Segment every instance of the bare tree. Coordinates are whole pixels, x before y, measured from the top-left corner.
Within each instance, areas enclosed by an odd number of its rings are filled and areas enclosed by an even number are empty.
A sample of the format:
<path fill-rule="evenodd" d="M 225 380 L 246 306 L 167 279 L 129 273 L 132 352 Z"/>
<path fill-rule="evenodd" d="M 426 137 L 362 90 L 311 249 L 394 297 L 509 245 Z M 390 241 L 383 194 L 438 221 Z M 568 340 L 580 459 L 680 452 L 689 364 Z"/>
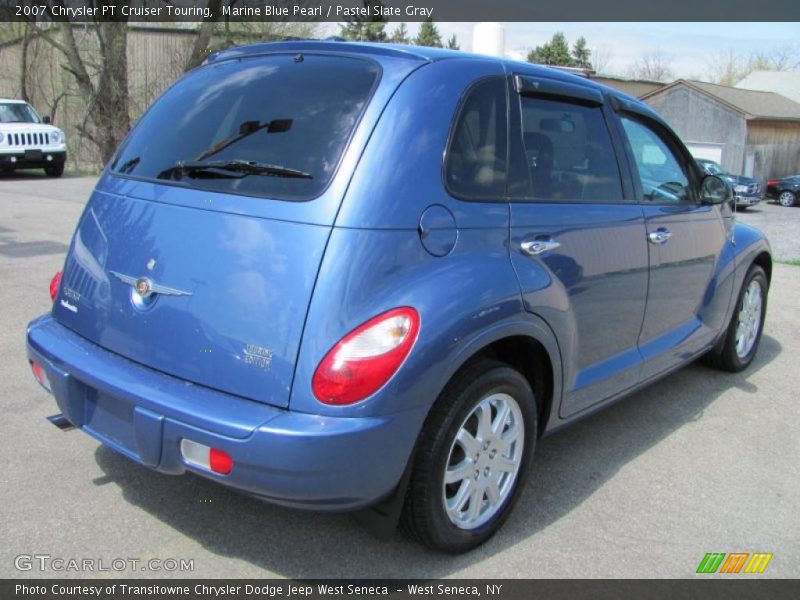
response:
<path fill-rule="evenodd" d="M 674 73 L 671 67 L 671 57 L 659 51 L 650 52 L 643 54 L 632 66 L 628 72 L 630 78 L 662 82 L 671 82 L 674 78 Z"/>
<path fill-rule="evenodd" d="M 183 71 L 187 71 L 200 65 L 211 53 L 234 45 L 259 41 L 272 41 L 288 39 L 304 39 L 317 37 L 320 24 L 309 22 L 226 22 L 203 21 L 197 29 L 197 34 L 189 54 L 185 59 Z M 221 0 L 209 0 L 209 6 L 214 14 L 218 14 Z"/>
<path fill-rule="evenodd" d="M 603 46 L 596 47 L 591 49 L 592 62 L 594 69 L 597 74 L 604 74 L 608 73 L 609 67 L 613 59 L 613 54 L 611 50 L 608 46 L 603 45 Z"/>
<path fill-rule="evenodd" d="M 103 163 L 107 162 L 130 128 L 127 51 L 127 41 L 128 25 L 126 21 L 115 22 L 96 22 L 82 29 L 80 43 L 76 37 L 75 29 L 71 23 L 61 23 L 52 27 L 43 27 L 39 24 L 33 24 L 38 34 L 62 55 L 65 60 L 62 67 L 70 74 L 76 85 L 78 93 L 87 107 L 86 117 L 77 130 L 95 146 Z M 53 4 L 62 4 L 61 0 L 55 0 Z"/>
<path fill-rule="evenodd" d="M 783 44 L 772 48 L 758 51 L 747 55 L 741 54 L 732 49 L 718 52 L 712 55 L 707 62 L 707 72 L 706 77 L 709 81 L 723 85 L 733 86 L 746 77 L 755 70 L 790 71 L 800 68 L 800 46 L 796 44 Z"/>

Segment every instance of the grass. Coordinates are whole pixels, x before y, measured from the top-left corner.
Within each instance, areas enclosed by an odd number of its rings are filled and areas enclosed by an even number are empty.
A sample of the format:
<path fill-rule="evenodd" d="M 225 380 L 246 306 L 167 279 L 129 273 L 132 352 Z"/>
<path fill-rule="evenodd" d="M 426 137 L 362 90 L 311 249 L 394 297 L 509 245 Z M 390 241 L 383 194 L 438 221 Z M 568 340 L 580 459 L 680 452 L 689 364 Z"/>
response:
<path fill-rule="evenodd" d="M 800 267 L 800 259 L 792 259 L 788 260 L 776 260 L 775 262 L 788 265 Z"/>

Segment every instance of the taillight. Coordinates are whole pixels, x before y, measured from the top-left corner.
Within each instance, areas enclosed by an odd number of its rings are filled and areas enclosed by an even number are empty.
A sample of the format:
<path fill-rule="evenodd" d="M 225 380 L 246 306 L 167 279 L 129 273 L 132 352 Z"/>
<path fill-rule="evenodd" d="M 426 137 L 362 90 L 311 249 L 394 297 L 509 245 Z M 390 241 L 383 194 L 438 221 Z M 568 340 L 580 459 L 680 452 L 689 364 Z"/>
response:
<path fill-rule="evenodd" d="M 770 186 L 777 186 L 779 182 L 779 180 L 777 179 L 771 179 L 767 180 L 767 185 Z"/>
<path fill-rule="evenodd" d="M 415 309 L 408 307 L 400 307 L 377 316 L 358 327 L 346 336 L 327 353 L 315 371 L 312 382 L 312 390 L 317 399 L 325 404 L 344 405 L 362 400 L 380 389 L 395 373 L 408 355 L 416 340 L 420 324 L 419 315 Z"/>
<path fill-rule="evenodd" d="M 61 269 L 60 271 L 59 269 L 53 277 L 50 283 L 49 291 L 51 299 L 51 301 L 54 301 L 58 293 L 61 281 L 62 275 Z"/>

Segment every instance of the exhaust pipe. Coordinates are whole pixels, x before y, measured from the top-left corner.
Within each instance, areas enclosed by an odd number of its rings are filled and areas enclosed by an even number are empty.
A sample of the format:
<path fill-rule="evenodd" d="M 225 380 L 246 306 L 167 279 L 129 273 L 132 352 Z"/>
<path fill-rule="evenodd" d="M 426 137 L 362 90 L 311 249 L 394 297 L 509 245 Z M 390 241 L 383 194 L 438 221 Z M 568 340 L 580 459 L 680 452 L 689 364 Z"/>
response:
<path fill-rule="evenodd" d="M 68 431 L 75 428 L 75 427 L 63 414 L 60 413 L 46 417 L 48 421 L 58 428 L 63 431 Z"/>

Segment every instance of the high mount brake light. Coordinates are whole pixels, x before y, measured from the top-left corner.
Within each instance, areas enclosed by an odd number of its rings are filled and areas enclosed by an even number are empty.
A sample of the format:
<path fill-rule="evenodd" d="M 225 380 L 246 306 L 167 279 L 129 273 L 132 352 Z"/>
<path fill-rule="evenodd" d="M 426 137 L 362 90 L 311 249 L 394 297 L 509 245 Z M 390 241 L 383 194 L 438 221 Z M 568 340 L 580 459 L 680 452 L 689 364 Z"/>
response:
<path fill-rule="evenodd" d="M 320 402 L 332 405 L 348 405 L 362 400 L 380 389 L 396 372 L 405 360 L 417 339 L 420 323 L 419 315 L 415 309 L 408 307 L 399 307 L 376 316 L 349 333 L 328 352 L 315 371 L 312 382 L 313 393 Z"/>

